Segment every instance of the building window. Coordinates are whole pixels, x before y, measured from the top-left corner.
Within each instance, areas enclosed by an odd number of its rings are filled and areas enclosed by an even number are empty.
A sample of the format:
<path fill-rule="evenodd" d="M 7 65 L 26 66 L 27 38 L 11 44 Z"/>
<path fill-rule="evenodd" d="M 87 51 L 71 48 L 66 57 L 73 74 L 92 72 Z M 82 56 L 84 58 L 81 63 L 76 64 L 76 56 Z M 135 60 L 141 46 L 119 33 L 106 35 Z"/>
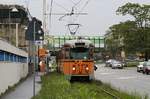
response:
<path fill-rule="evenodd" d="M 4 61 L 4 52 L 0 50 L 0 61 Z"/>
<path fill-rule="evenodd" d="M 0 50 L 0 61 L 13 62 L 27 63 L 27 57 L 22 56 L 11 53 L 4 51 Z"/>

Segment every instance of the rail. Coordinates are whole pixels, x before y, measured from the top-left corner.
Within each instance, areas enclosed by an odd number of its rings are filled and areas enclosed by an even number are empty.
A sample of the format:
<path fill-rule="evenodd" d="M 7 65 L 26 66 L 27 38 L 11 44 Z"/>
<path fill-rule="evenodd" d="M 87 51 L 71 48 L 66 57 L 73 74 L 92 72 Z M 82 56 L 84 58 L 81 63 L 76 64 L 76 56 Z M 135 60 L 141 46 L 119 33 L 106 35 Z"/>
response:
<path fill-rule="evenodd" d="M 107 94 L 113 98 L 114 99 L 121 99 L 121 98 L 106 90 L 101 88 L 99 88 L 100 90 L 99 90 L 93 89 L 97 92 L 98 92 L 99 94 L 101 89 L 101 91 Z"/>

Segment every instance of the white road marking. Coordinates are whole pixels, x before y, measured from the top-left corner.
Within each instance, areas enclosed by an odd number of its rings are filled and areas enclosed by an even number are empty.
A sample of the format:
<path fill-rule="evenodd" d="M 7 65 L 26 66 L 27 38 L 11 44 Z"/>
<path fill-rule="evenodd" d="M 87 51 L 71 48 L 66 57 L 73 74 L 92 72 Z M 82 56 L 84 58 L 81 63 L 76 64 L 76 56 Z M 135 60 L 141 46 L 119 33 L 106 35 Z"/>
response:
<path fill-rule="evenodd" d="M 115 79 L 130 79 L 139 78 L 136 76 L 128 76 L 126 77 L 120 77 Z"/>
<path fill-rule="evenodd" d="M 109 75 L 114 73 L 100 73 L 100 75 Z"/>

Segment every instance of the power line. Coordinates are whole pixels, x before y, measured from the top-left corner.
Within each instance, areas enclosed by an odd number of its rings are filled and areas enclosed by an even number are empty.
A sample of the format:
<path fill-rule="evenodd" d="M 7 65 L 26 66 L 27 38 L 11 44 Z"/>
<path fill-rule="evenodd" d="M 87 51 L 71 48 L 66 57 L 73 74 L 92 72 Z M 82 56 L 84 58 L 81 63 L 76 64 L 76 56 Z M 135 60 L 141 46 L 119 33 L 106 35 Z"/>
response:
<path fill-rule="evenodd" d="M 29 10 L 29 5 L 30 1 L 28 0 L 24 0 L 25 5 L 25 9 L 27 13 L 27 15 L 30 21 L 32 20 L 32 16 Z"/>
<path fill-rule="evenodd" d="M 90 0 L 87 0 L 85 4 L 79 12 L 79 13 L 83 13 L 82 12 L 87 5 L 89 4 Z M 80 17 L 79 16 L 78 14 L 76 18 Z"/>
<path fill-rule="evenodd" d="M 77 4 L 72 0 L 68 0 L 70 1 L 74 4 Z"/>
<path fill-rule="evenodd" d="M 54 2 L 57 6 L 62 8 L 66 11 L 68 12 L 71 11 L 67 9 L 63 6 L 55 1 Z"/>
<path fill-rule="evenodd" d="M 77 6 L 82 0 L 80 0 L 76 3 L 72 0 L 68 0 L 70 1 L 75 5 L 73 7 Z"/>
<path fill-rule="evenodd" d="M 79 3 L 83 0 L 78 1 L 76 4 L 75 2 L 73 7 L 77 6 L 79 4 L 81 4 Z M 72 1 L 73 0 L 71 0 L 71 1 Z"/>

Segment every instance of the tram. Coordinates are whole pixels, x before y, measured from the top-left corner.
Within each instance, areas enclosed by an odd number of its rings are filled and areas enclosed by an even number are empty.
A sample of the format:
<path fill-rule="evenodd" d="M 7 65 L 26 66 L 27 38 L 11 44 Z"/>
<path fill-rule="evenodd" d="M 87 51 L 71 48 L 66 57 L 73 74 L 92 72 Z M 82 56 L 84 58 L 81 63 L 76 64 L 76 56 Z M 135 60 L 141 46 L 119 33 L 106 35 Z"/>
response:
<path fill-rule="evenodd" d="M 94 46 L 91 42 L 90 40 L 80 39 L 76 39 L 74 40 L 70 40 L 66 41 L 64 45 L 62 46 L 60 51 L 59 52 L 57 56 L 57 59 L 58 71 L 62 73 L 66 76 L 68 80 L 81 79 L 91 80 L 94 79 L 94 61 L 93 56 L 94 50 Z"/>

